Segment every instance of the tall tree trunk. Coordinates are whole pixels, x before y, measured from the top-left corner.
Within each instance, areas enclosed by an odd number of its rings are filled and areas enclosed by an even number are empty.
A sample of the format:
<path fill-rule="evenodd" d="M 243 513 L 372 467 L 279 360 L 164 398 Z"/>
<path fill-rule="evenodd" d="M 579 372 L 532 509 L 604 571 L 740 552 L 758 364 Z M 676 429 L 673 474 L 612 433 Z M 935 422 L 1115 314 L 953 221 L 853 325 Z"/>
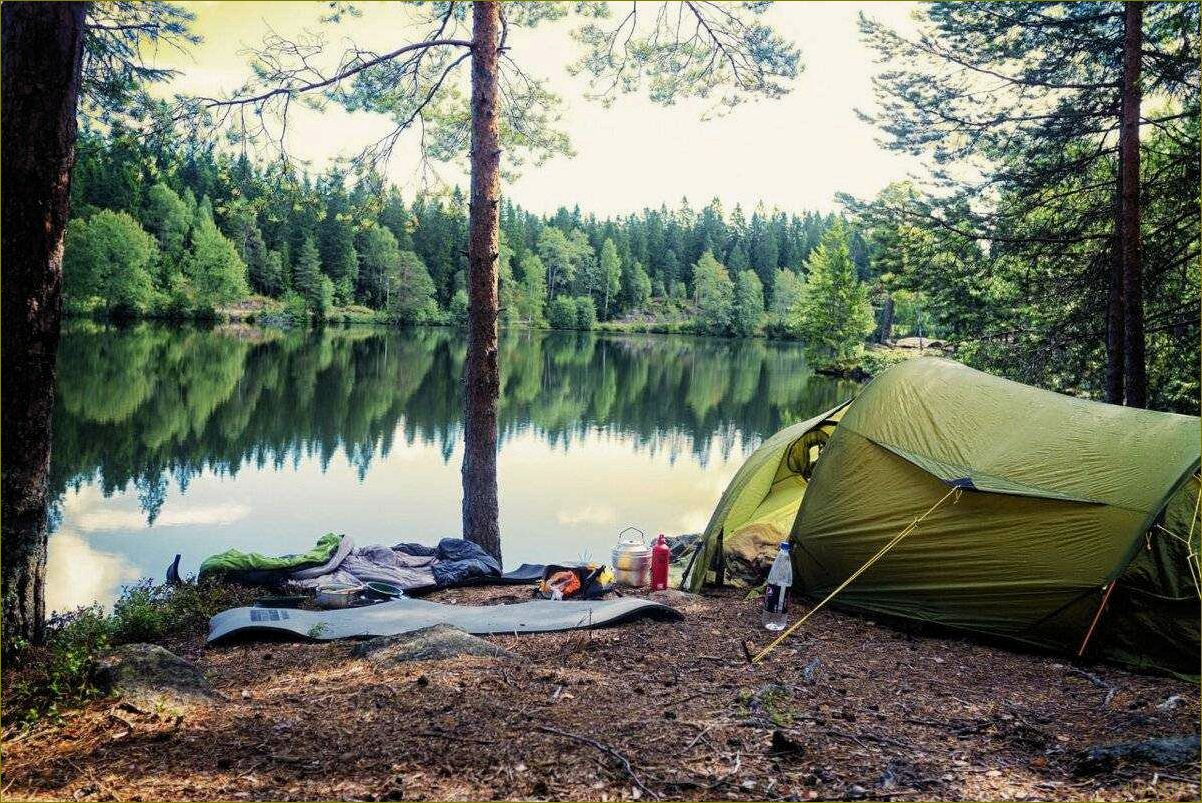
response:
<path fill-rule="evenodd" d="M 473 5 L 471 177 L 468 258 L 468 344 L 463 376 L 465 448 L 462 470 L 463 488 L 463 535 L 500 559 L 501 552 L 499 523 L 497 472 L 497 411 L 499 391 L 498 356 L 498 268 L 499 250 L 500 150 L 498 127 L 498 60 L 500 29 L 500 6 L 496 0 L 477 0 Z"/>
<path fill-rule="evenodd" d="M 1122 251 L 1125 354 L 1125 393 L 1127 406 L 1147 407 L 1147 389 L 1141 253 L 1140 206 L 1140 122 L 1141 89 L 1140 85 L 1143 7 L 1141 2 L 1125 2 L 1124 7 L 1124 40 L 1122 66 L 1121 121 L 1119 140 L 1121 183 L 1121 245 Z"/>
<path fill-rule="evenodd" d="M 892 339 L 892 329 L 894 320 L 895 304 L 892 294 L 886 291 L 880 315 L 880 320 L 877 332 L 876 342 L 883 344 Z"/>
<path fill-rule="evenodd" d="M 1121 406 L 1124 402 L 1124 374 L 1126 370 L 1125 351 L 1125 310 L 1123 286 L 1124 272 L 1122 225 L 1122 172 L 1120 168 L 1116 182 L 1115 203 L 1115 233 L 1110 261 L 1110 278 L 1108 292 L 1106 352 L 1107 356 L 1106 377 L 1106 401 Z"/>
<path fill-rule="evenodd" d="M 61 317 L 62 252 L 76 135 L 76 117 L 86 6 L 82 3 L 9 2 L 0 9 L 0 104 L 3 108 L 0 142 L 3 182 L 0 192 L 0 259 L 3 263 L 3 292 L 0 296 L 0 335 L 4 377 L 0 399 L 0 437 L 3 443 L 0 561 L 3 639 L 7 648 L 18 638 L 36 642 L 42 638 L 47 527 L 47 496 L 51 426 L 56 377 L 55 362 Z"/>

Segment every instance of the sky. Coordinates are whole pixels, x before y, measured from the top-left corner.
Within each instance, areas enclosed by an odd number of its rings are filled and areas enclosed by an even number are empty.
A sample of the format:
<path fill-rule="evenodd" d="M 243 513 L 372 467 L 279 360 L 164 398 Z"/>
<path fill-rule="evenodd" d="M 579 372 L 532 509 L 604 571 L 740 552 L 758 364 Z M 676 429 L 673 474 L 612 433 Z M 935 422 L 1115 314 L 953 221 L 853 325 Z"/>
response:
<path fill-rule="evenodd" d="M 858 119 L 855 109 L 872 110 L 873 53 L 861 43 L 856 21 L 859 12 L 908 30 L 914 3 L 794 2 L 775 4 L 766 17 L 780 33 L 799 47 L 805 69 L 784 98 L 745 104 L 726 117 L 702 122 L 703 104 L 687 101 L 665 109 L 637 95 L 623 95 L 608 109 L 584 98 L 584 79 L 569 76 L 566 68 L 578 51 L 569 34 L 571 19 L 514 36 L 512 54 L 528 71 L 546 79 L 565 102 L 562 125 L 571 138 L 575 157 L 557 157 L 540 167 L 529 166 L 504 190 L 510 198 L 531 211 L 546 213 L 575 205 L 601 216 L 626 213 L 688 199 L 695 210 L 717 196 L 728 211 L 737 203 L 750 210 L 758 201 L 792 212 L 837 210 L 836 191 L 869 198 L 886 185 L 919 170 L 916 161 L 878 146 L 873 126 Z M 182 3 L 197 14 L 195 29 L 205 41 L 184 55 L 164 48 L 155 61 L 183 72 L 165 91 L 223 95 L 237 88 L 250 75 L 247 50 L 271 31 L 288 36 L 305 29 L 325 31 L 333 53 L 339 51 L 344 38 L 366 47 L 392 49 L 416 37 L 403 3 L 362 3 L 363 17 L 345 19 L 337 25 L 319 25 L 325 2 L 218 2 Z M 336 157 L 351 155 L 361 146 L 389 129 L 383 118 L 331 108 L 323 112 L 305 110 L 290 121 L 289 153 L 320 170 Z M 414 139 L 403 139 L 386 173 L 404 189 L 417 186 Z M 442 180 L 467 186 L 462 163 L 438 169 Z"/>

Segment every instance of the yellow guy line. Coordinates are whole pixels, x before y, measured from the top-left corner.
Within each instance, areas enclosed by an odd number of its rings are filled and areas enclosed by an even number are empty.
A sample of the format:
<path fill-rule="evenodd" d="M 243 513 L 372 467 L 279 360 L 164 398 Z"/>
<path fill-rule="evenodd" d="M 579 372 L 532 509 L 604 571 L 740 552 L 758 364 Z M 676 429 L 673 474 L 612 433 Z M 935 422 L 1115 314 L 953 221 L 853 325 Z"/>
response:
<path fill-rule="evenodd" d="M 871 557 L 858 569 L 800 619 L 777 637 L 750 660 L 753 665 L 760 663 L 763 658 L 802 625 L 811 616 L 868 569 L 898 543 L 915 530 L 920 523 L 955 493 L 959 499 L 960 488 L 953 487 L 947 494 L 895 536 Z"/>

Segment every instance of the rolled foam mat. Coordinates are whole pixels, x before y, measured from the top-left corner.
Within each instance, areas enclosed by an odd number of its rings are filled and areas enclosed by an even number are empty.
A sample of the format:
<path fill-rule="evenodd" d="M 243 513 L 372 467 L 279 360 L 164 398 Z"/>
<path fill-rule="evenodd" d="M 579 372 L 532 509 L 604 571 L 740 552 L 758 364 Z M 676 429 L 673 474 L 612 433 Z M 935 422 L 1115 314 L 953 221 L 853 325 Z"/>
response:
<path fill-rule="evenodd" d="M 452 625 L 472 634 L 530 633 L 560 631 L 607 626 L 643 616 L 668 620 L 681 619 L 683 614 L 668 606 L 645 599 L 628 597 L 611 600 L 567 601 L 534 600 L 528 602 L 487 606 L 449 605 L 405 597 L 394 601 L 355 608 L 321 611 L 275 608 L 241 607 L 217 613 L 210 621 L 208 642 L 212 643 L 232 636 L 262 633 L 287 634 L 317 640 L 395 635 L 439 624 Z"/>

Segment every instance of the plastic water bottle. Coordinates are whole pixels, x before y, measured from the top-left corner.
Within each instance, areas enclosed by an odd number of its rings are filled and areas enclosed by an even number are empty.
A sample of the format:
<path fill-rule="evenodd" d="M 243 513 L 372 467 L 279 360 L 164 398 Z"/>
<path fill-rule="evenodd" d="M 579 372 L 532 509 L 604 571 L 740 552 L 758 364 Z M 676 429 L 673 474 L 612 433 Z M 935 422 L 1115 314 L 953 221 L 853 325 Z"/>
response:
<path fill-rule="evenodd" d="M 774 561 L 768 576 L 765 591 L 762 618 L 763 625 L 767 630 L 779 631 L 784 629 L 787 623 L 788 592 L 792 582 L 792 571 L 788 541 L 780 544 L 780 549 Z"/>

